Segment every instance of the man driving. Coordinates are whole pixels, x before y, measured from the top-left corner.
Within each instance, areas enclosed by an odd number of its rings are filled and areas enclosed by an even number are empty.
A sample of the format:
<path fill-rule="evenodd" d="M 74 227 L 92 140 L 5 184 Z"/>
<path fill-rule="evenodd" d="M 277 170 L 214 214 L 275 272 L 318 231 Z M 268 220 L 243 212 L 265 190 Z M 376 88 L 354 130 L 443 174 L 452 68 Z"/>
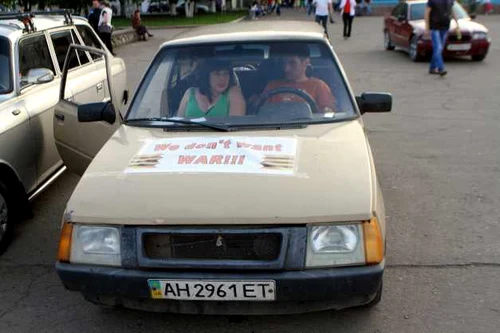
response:
<path fill-rule="evenodd" d="M 316 78 L 307 76 L 307 69 L 311 65 L 308 46 L 301 44 L 287 46 L 283 56 L 283 61 L 284 79 L 271 81 L 265 88 L 264 93 L 280 88 L 290 88 L 305 91 L 313 98 L 317 105 L 319 112 L 334 112 L 335 98 L 332 93 L 330 88 L 323 80 Z M 283 93 L 269 97 L 269 103 L 294 102 L 304 102 L 304 99 L 297 94 L 289 93 Z"/>

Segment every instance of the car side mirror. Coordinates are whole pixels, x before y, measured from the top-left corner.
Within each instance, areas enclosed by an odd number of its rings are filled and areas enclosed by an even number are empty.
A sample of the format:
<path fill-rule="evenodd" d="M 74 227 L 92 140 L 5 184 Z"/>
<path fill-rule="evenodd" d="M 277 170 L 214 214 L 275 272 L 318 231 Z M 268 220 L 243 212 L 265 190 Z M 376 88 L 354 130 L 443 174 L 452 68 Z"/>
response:
<path fill-rule="evenodd" d="M 55 79 L 55 75 L 54 74 L 50 69 L 44 68 L 35 68 L 30 70 L 29 70 L 24 80 L 27 84 L 43 84 L 51 82 Z"/>
<path fill-rule="evenodd" d="M 78 106 L 78 122 L 89 122 L 104 121 L 110 124 L 114 124 L 116 120 L 116 114 L 114 106 L 111 102 L 102 102 L 98 103 L 93 103 L 85 104 Z"/>
<path fill-rule="evenodd" d="M 399 15 L 398 18 L 397 18 L 399 22 L 405 22 L 407 19 L 406 15 Z"/>
<path fill-rule="evenodd" d="M 392 95 L 388 93 L 364 93 L 360 96 L 357 96 L 356 99 L 358 106 L 362 115 L 367 112 L 390 112 L 392 108 Z"/>

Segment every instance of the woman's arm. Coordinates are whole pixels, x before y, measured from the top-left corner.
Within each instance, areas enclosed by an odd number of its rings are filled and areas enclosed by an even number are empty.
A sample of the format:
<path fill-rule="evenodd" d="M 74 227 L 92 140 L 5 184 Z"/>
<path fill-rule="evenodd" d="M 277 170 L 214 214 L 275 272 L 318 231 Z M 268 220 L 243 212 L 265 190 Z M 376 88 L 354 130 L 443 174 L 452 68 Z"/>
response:
<path fill-rule="evenodd" d="M 240 88 L 236 86 L 235 86 L 230 89 L 229 94 L 229 102 L 230 106 L 229 115 L 232 116 L 244 116 L 246 113 L 246 103 Z"/>
<path fill-rule="evenodd" d="M 187 89 L 180 103 L 179 108 L 177 114 L 178 117 L 185 117 L 187 105 L 189 99 L 189 95 L 191 91 L 192 88 L 188 88 L 190 89 Z"/>

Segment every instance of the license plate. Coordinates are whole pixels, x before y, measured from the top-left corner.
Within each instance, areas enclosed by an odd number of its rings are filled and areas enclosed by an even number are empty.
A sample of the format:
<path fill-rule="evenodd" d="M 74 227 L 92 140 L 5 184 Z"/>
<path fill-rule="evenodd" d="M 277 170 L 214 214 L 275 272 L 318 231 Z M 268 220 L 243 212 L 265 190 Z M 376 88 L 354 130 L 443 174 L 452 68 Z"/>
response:
<path fill-rule="evenodd" d="M 471 44 L 469 43 L 466 43 L 462 44 L 449 44 L 447 47 L 448 50 L 453 51 L 465 51 L 470 50 L 471 46 Z"/>
<path fill-rule="evenodd" d="M 205 280 L 201 281 L 197 280 L 165 280 L 149 279 L 148 283 L 150 290 L 152 299 L 192 300 L 207 301 L 272 301 L 276 300 L 275 281 L 270 280 L 266 281 L 230 281 L 212 280 L 214 281 Z"/>

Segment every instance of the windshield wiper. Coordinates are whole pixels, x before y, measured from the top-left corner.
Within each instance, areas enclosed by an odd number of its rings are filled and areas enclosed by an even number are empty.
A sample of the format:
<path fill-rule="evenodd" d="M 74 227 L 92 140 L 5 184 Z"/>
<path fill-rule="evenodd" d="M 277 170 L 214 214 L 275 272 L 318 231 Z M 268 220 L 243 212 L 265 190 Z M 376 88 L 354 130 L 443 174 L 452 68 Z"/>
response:
<path fill-rule="evenodd" d="M 219 131 L 228 132 L 232 130 L 232 128 L 228 126 L 221 125 L 217 125 L 200 121 L 194 121 L 187 119 L 180 118 L 158 117 L 153 117 L 151 118 L 140 118 L 130 119 L 126 120 L 126 123 L 139 122 L 155 122 L 153 121 L 162 122 L 167 122 L 179 124 L 192 125 L 199 125 L 197 126 L 208 128 Z"/>

